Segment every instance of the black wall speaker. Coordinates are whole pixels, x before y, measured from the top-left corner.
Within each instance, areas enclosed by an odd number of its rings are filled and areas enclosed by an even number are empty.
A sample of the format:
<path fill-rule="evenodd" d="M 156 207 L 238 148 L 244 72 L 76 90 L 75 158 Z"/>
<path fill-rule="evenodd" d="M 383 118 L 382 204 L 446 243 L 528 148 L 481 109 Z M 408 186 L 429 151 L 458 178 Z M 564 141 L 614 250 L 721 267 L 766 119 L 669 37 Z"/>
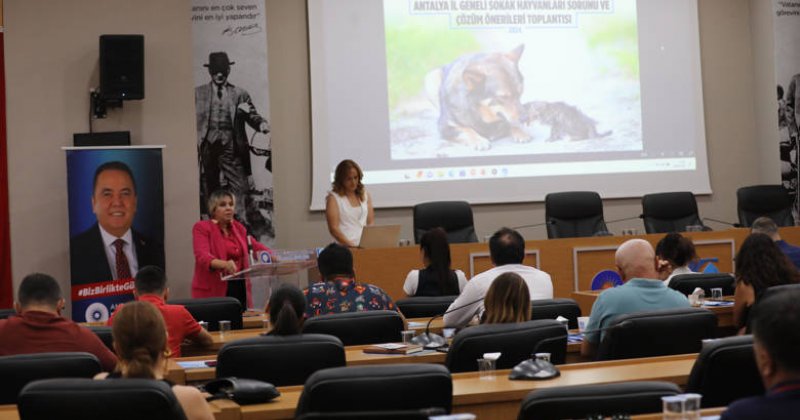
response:
<path fill-rule="evenodd" d="M 108 100 L 128 100 L 144 98 L 144 35 L 101 35 L 99 56 L 100 68 L 100 90 L 102 98 Z"/>

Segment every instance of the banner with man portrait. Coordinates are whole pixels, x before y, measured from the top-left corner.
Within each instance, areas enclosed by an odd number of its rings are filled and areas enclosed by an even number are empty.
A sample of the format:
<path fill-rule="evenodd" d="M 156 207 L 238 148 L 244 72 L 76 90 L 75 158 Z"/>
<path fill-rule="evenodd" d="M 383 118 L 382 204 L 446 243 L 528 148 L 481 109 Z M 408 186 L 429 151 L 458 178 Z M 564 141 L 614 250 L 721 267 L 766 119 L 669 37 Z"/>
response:
<path fill-rule="evenodd" d="M 160 147 L 93 148 L 66 148 L 67 168 L 72 318 L 76 322 L 98 322 L 107 320 L 118 304 L 132 300 L 134 288 L 133 279 L 139 269 L 149 265 L 165 268 L 164 242 L 163 179 L 162 151 Z"/>
<path fill-rule="evenodd" d="M 800 149 L 798 142 L 798 136 L 800 120 L 800 47 L 800 1 L 773 0 L 775 43 L 775 68 L 777 88 L 777 101 L 782 184 L 792 193 L 794 200 L 793 212 L 796 220 L 800 220 L 800 199 L 797 192 L 800 175 L 798 171 L 798 156 Z"/>
<path fill-rule="evenodd" d="M 227 189 L 235 195 L 236 218 L 246 226 L 250 234 L 267 246 L 274 245 L 272 159 L 271 137 L 269 119 L 269 91 L 267 61 L 266 23 L 263 0 L 193 0 L 191 14 L 193 33 L 193 66 L 195 86 L 195 108 L 197 120 L 197 147 L 200 182 L 200 213 L 203 218 L 208 217 L 207 198 L 214 190 Z"/>

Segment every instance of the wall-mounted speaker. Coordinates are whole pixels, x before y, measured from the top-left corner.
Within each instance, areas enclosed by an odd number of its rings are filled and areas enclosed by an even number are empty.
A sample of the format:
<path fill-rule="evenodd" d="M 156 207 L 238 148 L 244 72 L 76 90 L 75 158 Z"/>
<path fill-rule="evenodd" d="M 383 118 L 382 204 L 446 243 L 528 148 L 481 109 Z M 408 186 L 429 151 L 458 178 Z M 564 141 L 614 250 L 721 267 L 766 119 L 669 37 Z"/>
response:
<path fill-rule="evenodd" d="M 131 100 L 144 98 L 144 35 L 100 35 L 99 65 L 100 71 L 100 92 L 103 99 L 108 100 Z"/>

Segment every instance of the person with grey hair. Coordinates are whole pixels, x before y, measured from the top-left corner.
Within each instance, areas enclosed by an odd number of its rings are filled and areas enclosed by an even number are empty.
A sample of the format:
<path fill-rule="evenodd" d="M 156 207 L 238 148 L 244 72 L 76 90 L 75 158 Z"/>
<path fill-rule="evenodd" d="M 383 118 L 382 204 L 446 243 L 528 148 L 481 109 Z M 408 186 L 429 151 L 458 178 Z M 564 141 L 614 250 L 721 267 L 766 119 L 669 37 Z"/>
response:
<path fill-rule="evenodd" d="M 751 233 L 762 233 L 768 235 L 778 246 L 783 253 L 791 260 L 795 267 L 800 268 L 800 247 L 795 246 L 788 243 L 781 238 L 777 224 L 770 217 L 758 217 L 753 223 L 751 227 Z"/>

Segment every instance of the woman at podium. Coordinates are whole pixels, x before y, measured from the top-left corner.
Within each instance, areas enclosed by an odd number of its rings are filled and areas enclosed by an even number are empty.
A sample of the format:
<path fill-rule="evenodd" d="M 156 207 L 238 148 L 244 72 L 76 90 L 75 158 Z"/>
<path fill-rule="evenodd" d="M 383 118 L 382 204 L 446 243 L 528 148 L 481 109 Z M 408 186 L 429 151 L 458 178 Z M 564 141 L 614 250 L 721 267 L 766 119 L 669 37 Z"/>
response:
<path fill-rule="evenodd" d="M 374 223 L 374 212 L 371 198 L 362 183 L 363 173 L 358 164 L 348 159 L 340 162 L 336 167 L 332 189 L 328 194 L 326 200 L 326 218 L 329 232 L 337 243 L 350 247 L 358 247 L 363 227 Z"/>
<path fill-rule="evenodd" d="M 218 190 L 211 194 L 208 200 L 208 211 L 212 218 L 196 222 L 193 228 L 193 248 L 195 259 L 195 267 L 192 283 L 192 298 L 232 296 L 240 301 L 243 309 L 252 307 L 249 280 L 242 279 L 223 281 L 222 277 L 236 273 L 249 267 L 250 257 L 254 251 L 266 251 L 272 253 L 270 249 L 263 245 L 247 234 L 246 228 L 234 218 L 236 204 L 234 196 L 230 191 Z"/>

